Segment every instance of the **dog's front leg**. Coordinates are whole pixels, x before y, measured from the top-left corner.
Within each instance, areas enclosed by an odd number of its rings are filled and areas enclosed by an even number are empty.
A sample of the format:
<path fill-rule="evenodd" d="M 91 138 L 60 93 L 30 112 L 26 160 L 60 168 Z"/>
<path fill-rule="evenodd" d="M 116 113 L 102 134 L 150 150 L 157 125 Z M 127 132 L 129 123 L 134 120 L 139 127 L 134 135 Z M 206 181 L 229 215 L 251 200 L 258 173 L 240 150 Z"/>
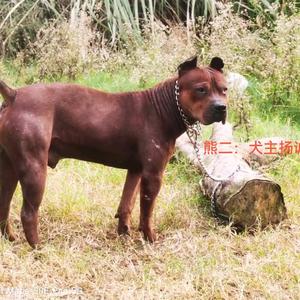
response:
<path fill-rule="evenodd" d="M 124 187 L 121 199 L 116 216 L 114 217 L 119 218 L 118 229 L 118 234 L 129 234 L 130 232 L 130 221 L 131 213 L 133 209 L 135 202 L 136 195 L 139 185 L 141 177 L 141 173 L 136 171 L 128 170 Z"/>
<path fill-rule="evenodd" d="M 153 224 L 152 217 L 155 201 L 161 187 L 162 175 L 161 173 L 145 172 L 147 173 L 143 173 L 141 180 L 141 187 L 140 210 L 140 222 L 139 229 L 143 232 L 145 239 L 151 242 L 154 242 L 156 238 L 155 233 L 153 229 Z"/>

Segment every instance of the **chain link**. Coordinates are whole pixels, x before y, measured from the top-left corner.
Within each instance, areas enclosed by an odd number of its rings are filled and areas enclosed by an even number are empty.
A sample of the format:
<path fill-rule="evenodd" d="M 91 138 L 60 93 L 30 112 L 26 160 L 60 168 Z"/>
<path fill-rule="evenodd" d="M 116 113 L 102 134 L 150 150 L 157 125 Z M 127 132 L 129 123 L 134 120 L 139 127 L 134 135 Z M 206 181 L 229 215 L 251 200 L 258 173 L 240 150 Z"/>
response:
<path fill-rule="evenodd" d="M 201 149 L 200 145 L 198 141 L 199 136 L 203 141 L 202 135 L 202 131 L 200 121 L 196 121 L 193 125 L 189 120 L 182 108 L 179 102 L 179 87 L 178 80 L 176 80 L 175 87 L 175 94 L 176 104 L 182 119 L 184 123 L 186 128 L 186 132 L 193 147 L 200 167 L 202 174 L 207 177 L 217 182 L 212 191 L 211 198 L 211 211 L 214 217 L 224 220 L 228 221 L 228 216 L 221 214 L 218 210 L 216 200 L 216 193 L 218 189 L 222 186 L 222 182 L 229 180 L 232 176 L 240 170 L 239 164 L 236 169 L 231 174 L 226 177 L 216 177 L 210 174 L 207 169 L 204 163 L 200 154 L 200 149 Z"/>

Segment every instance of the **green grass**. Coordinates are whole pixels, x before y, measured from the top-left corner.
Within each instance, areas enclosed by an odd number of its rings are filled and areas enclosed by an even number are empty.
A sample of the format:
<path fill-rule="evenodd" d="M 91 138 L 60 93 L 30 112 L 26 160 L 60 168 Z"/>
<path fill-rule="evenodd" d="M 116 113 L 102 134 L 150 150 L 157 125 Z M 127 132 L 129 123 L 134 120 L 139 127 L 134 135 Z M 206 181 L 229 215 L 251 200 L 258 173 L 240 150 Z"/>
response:
<path fill-rule="evenodd" d="M 143 82 L 137 82 L 132 79 L 128 71 L 119 71 L 112 74 L 104 72 L 98 72 L 92 69 L 92 71 L 84 73 L 78 76 L 73 82 L 79 84 L 86 85 L 91 87 L 101 89 L 110 92 L 123 92 L 135 90 L 141 90 L 152 86 L 158 82 L 154 78 L 150 78 L 147 83 Z M 12 62 L 8 61 L 4 63 L 5 71 L 3 75 L 0 72 L 0 75 L 4 76 L 5 81 L 13 86 L 18 87 L 29 84 L 32 84 L 36 82 L 42 82 L 37 76 L 36 67 L 33 65 L 20 70 L 18 70 Z M 59 80 L 61 82 L 72 82 L 69 78 L 64 77 Z M 43 82 L 52 82 L 57 80 L 48 78 L 43 80 Z"/>
<path fill-rule="evenodd" d="M 238 235 L 231 232 L 228 226 L 219 226 L 211 216 L 209 210 L 209 201 L 200 195 L 198 183 L 200 177 L 195 169 L 180 155 L 176 153 L 176 157 L 166 169 L 163 186 L 158 198 L 154 217 L 158 235 L 158 241 L 152 245 L 143 241 L 137 229 L 138 219 L 138 205 L 134 208 L 133 219 L 133 229 L 131 238 L 118 237 L 116 233 L 117 221 L 114 217 L 120 198 L 125 177 L 125 171 L 74 160 L 66 160 L 59 163 L 57 168 L 48 172 L 47 185 L 40 213 L 40 235 L 43 247 L 39 250 L 31 251 L 25 240 L 22 230 L 19 216 L 22 199 L 19 186 L 14 197 L 11 212 L 12 224 L 19 238 L 16 242 L 10 243 L 1 238 L 0 243 L 0 297 L 12 287 L 23 288 L 23 298 L 34 299 L 48 299 L 57 297 L 65 292 L 65 298 L 76 299 L 81 295 L 83 299 L 268 299 L 299 299 L 300 289 L 300 207 L 299 203 L 300 187 L 300 155 L 290 155 L 270 167 L 268 172 L 282 187 L 288 211 L 289 219 L 276 228 L 257 232 L 253 235 L 246 232 Z M 260 114 L 254 114 L 252 118 L 251 139 L 263 136 L 281 136 L 300 140 L 298 126 L 285 122 L 277 115 L 263 120 Z M 97 72 L 82 76 L 76 82 L 110 91 L 122 91 L 142 88 L 138 83 L 129 81 L 126 73 L 110 75 Z M 8 80 L 15 85 L 25 84 L 23 78 L 16 80 L 15 74 L 10 73 Z M 81 291 L 74 296 L 70 295 L 73 287 Z M 237 137 L 243 139 L 243 132 L 240 128 Z M 52 289 L 62 289 L 55 294 Z M 210 130 L 206 128 L 207 136 Z"/>

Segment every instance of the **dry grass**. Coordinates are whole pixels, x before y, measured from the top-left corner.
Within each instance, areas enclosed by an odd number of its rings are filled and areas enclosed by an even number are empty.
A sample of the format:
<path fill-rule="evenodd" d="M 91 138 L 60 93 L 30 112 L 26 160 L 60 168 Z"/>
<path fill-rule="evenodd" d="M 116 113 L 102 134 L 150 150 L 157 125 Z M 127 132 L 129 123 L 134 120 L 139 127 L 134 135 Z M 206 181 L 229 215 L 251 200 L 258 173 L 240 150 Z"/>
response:
<path fill-rule="evenodd" d="M 0 269 L 0 293 L 17 292 L 22 294 L 22 299 L 49 299 L 53 296 L 78 299 L 163 299 L 299 299 L 300 281 L 300 208 L 297 201 L 299 192 L 299 158 L 291 169 L 285 168 L 285 175 L 297 172 L 293 178 L 277 177 L 283 188 L 289 213 L 289 221 L 275 229 L 271 229 L 251 235 L 247 233 L 239 235 L 233 234 L 228 227 L 218 226 L 208 213 L 208 205 L 199 195 L 197 174 L 183 161 L 173 163 L 167 168 L 164 184 L 158 200 L 155 212 L 155 219 L 160 239 L 153 245 L 144 242 L 137 231 L 138 209 L 134 210 L 132 238 L 119 238 L 115 233 L 116 221 L 114 217 L 120 196 L 125 173 L 124 171 L 72 160 L 63 162 L 54 170 L 49 170 L 47 189 L 41 209 L 41 220 L 40 232 L 43 246 L 41 250 L 31 251 L 24 239 L 19 218 L 21 195 L 19 189 L 14 198 L 12 210 L 12 218 L 15 230 L 19 235 L 18 241 L 12 244 L 2 239 L 0 243 L 1 262 Z M 274 172 L 282 169 L 285 164 L 277 166 Z M 8 290 L 11 286 L 20 290 Z"/>

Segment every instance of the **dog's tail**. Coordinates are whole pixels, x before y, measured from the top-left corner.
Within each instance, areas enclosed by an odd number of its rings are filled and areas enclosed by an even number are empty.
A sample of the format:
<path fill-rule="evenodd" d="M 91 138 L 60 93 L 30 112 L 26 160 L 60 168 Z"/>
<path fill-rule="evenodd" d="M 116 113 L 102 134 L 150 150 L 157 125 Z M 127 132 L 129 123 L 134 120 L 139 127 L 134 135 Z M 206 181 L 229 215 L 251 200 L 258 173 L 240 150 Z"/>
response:
<path fill-rule="evenodd" d="M 4 99 L 7 104 L 12 103 L 14 101 L 16 94 L 16 90 L 13 89 L 7 86 L 4 82 L 0 80 L 0 93 Z"/>

